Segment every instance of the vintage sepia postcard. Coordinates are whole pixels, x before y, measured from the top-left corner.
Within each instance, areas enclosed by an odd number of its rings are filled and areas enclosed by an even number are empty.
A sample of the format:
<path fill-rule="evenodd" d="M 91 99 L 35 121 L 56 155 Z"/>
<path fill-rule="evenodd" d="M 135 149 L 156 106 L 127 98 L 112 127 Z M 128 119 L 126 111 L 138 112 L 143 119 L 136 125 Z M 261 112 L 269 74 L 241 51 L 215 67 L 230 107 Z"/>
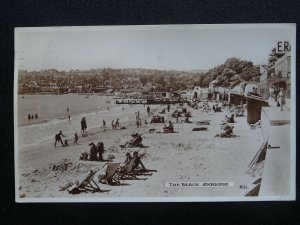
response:
<path fill-rule="evenodd" d="M 90 27 L 53 27 L 15 28 L 14 118 L 15 130 L 15 190 L 17 202 L 164 202 L 219 201 L 250 201 L 295 200 L 295 157 L 296 153 L 295 128 L 296 24 L 225 24 L 219 25 L 96 26 Z"/>

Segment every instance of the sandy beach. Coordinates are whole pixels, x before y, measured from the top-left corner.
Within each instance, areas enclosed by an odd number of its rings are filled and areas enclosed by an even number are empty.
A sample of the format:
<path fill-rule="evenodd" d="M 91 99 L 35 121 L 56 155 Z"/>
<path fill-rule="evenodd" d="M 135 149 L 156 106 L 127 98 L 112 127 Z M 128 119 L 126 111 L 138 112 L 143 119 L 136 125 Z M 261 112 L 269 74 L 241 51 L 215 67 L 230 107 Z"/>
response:
<path fill-rule="evenodd" d="M 246 121 L 246 117 L 236 117 L 234 127 L 234 133 L 239 136 L 235 138 L 226 138 L 214 137 L 220 130 L 220 123 L 227 113 L 225 109 L 221 112 L 204 112 L 200 109 L 194 109 L 185 105 L 192 114 L 191 123 L 176 123 L 176 119 L 171 117 L 171 113 L 180 106 L 172 105 L 169 113 L 164 114 L 166 121 L 171 120 L 174 124 L 174 133 L 157 133 L 163 130 L 163 124 L 144 124 L 145 119 L 149 122 L 151 117 L 147 115 L 146 108 L 142 105 L 134 105 L 131 107 L 125 104 L 125 110 L 115 110 L 110 113 L 112 117 L 121 116 L 129 120 L 120 124 L 127 129 L 114 130 L 107 123 L 108 129 L 104 129 L 99 127 L 88 129 L 88 137 L 79 137 L 78 145 L 72 146 L 73 135 L 69 134 L 65 139 L 70 140 L 71 146 L 65 147 L 54 147 L 54 133 L 53 139 L 44 141 L 36 145 L 28 146 L 19 146 L 17 172 L 19 176 L 17 183 L 18 197 L 23 200 L 38 198 L 48 198 L 52 199 L 96 197 L 98 202 L 109 198 L 122 197 L 214 197 L 231 196 L 242 197 L 253 188 L 255 179 L 245 173 L 248 165 L 258 150 L 263 141 L 260 129 L 250 129 Z M 156 170 L 151 176 L 138 176 L 146 180 L 121 180 L 121 185 L 111 186 L 100 183 L 95 175 L 95 180 L 102 190 L 111 190 L 107 192 L 91 193 L 81 193 L 73 196 L 66 191 L 60 191 L 60 187 L 70 182 L 74 182 L 86 176 L 90 169 L 100 171 L 105 162 L 79 160 L 80 154 L 89 148 L 88 144 L 92 142 L 96 143 L 101 140 L 105 144 L 104 160 L 110 153 L 115 156 L 114 162 L 123 162 L 125 158 L 125 153 L 137 150 L 141 153 L 147 152 L 142 160 L 146 168 Z M 166 182 L 233 182 L 233 187 L 165 187 Z M 144 148 L 129 148 L 123 149 L 119 146 L 131 139 L 131 134 L 137 132 L 142 133 Z M 195 127 L 200 127 L 195 123 L 201 120 L 212 120 L 207 131 L 191 131 Z M 137 128 L 134 119 L 134 114 L 139 111 L 143 122 L 141 127 Z M 154 116 L 166 106 L 158 105 L 151 105 L 151 111 Z M 155 133 L 149 132 L 150 129 L 155 129 Z M 241 189 L 241 185 L 247 187 Z"/>

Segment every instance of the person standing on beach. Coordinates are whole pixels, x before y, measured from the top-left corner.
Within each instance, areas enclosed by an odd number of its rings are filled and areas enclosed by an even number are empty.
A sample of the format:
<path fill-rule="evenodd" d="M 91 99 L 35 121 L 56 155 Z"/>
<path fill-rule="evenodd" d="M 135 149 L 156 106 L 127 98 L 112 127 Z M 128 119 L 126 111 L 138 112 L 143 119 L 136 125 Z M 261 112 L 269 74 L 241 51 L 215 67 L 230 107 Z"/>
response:
<path fill-rule="evenodd" d="M 69 123 L 70 125 L 70 113 L 68 116 Z"/>
<path fill-rule="evenodd" d="M 150 107 L 148 105 L 147 109 L 148 117 L 150 114 Z"/>
<path fill-rule="evenodd" d="M 104 146 L 104 143 L 102 142 L 98 142 L 97 145 L 98 159 L 98 160 L 103 161 Z"/>
<path fill-rule="evenodd" d="M 119 119 L 120 118 L 117 118 L 115 128 L 117 128 L 115 129 L 120 128 Z"/>
<path fill-rule="evenodd" d="M 140 112 L 136 113 L 136 121 L 137 129 L 139 127 L 139 123 L 140 119 L 139 113 Z"/>
<path fill-rule="evenodd" d="M 284 88 L 280 88 L 280 92 L 278 94 L 278 99 L 280 106 L 280 111 L 283 111 L 283 105 L 285 105 L 285 95 L 283 89 Z"/>
<path fill-rule="evenodd" d="M 98 160 L 97 155 L 98 150 L 97 149 L 96 145 L 94 143 L 90 143 L 89 146 L 91 146 L 90 151 L 90 160 L 93 161 L 97 161 Z"/>
<path fill-rule="evenodd" d="M 114 120 L 112 120 L 111 126 L 112 124 L 112 129 L 114 129 Z"/>
<path fill-rule="evenodd" d="M 84 122 L 82 117 L 81 124 L 81 133 L 84 133 Z"/>
<path fill-rule="evenodd" d="M 115 129 L 116 131 L 117 127 L 117 120 L 114 120 L 113 125 L 113 129 Z"/>
<path fill-rule="evenodd" d="M 78 142 L 78 137 L 77 132 L 76 130 L 74 137 L 75 137 L 73 145 L 76 145 L 74 144 L 78 145 L 77 140 Z"/>
<path fill-rule="evenodd" d="M 61 136 L 65 137 L 66 136 L 62 134 L 62 131 L 59 131 L 59 133 L 55 135 L 55 146 L 56 148 L 56 143 L 59 142 L 61 143 L 64 148 L 65 146 L 63 143 Z"/>
<path fill-rule="evenodd" d="M 87 125 L 85 117 L 83 117 L 81 121 L 81 133 L 85 133 L 86 129 L 87 129 Z"/>
<path fill-rule="evenodd" d="M 106 122 L 107 121 L 103 120 L 103 126 L 104 130 L 106 127 Z"/>
<path fill-rule="evenodd" d="M 83 123 L 84 127 L 84 132 L 86 132 L 87 128 L 87 124 L 85 116 L 83 119 L 84 119 Z"/>

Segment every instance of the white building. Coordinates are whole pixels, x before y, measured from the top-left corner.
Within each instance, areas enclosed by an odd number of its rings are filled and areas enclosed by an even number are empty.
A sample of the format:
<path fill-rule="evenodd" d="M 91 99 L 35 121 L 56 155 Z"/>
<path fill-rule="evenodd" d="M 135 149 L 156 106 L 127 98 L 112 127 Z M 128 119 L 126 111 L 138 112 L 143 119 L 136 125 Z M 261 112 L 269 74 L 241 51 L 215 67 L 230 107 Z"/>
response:
<path fill-rule="evenodd" d="M 202 88 L 198 86 L 195 86 L 192 90 L 184 91 L 186 92 L 181 92 L 181 97 L 185 98 L 186 99 L 192 101 L 190 100 L 196 99 L 198 100 L 203 99 L 207 99 L 208 97 L 209 89 L 207 88 Z"/>
<path fill-rule="evenodd" d="M 276 77 L 285 78 L 289 78 L 290 76 L 291 71 L 291 67 L 290 56 L 291 58 L 290 52 L 287 52 L 285 55 L 278 59 L 275 63 L 275 75 Z"/>

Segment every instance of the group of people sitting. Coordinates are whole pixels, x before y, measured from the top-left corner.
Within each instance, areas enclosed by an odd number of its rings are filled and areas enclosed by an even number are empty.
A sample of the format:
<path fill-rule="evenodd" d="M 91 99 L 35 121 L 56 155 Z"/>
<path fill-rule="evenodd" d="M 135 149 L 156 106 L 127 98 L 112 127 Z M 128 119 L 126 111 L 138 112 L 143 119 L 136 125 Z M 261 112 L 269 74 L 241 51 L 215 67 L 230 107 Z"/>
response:
<path fill-rule="evenodd" d="M 143 154 L 139 156 L 137 151 L 134 151 L 133 153 L 133 157 L 128 151 L 125 156 L 126 157 L 124 162 L 123 165 L 128 165 L 128 164 L 133 158 L 134 162 L 133 170 L 137 169 L 140 165 L 142 170 L 146 170 L 146 169 L 141 160 L 141 158 L 146 154 Z"/>
<path fill-rule="evenodd" d="M 230 123 L 234 123 L 234 114 L 231 114 L 231 115 L 229 118 L 226 114 L 224 119 L 220 125 L 221 125 L 221 130 L 220 134 L 215 135 L 217 136 L 222 137 L 232 137 L 236 135 L 233 134 L 233 130 L 234 126 L 229 124 Z"/>
<path fill-rule="evenodd" d="M 125 161 L 121 163 L 116 163 L 112 164 L 108 163 L 104 165 L 98 176 L 100 183 L 103 183 L 111 185 L 119 181 L 116 181 L 116 176 L 118 180 L 124 178 L 124 176 L 129 176 L 132 178 L 137 176 L 135 175 L 143 174 L 143 173 L 148 171 L 142 162 L 141 159 L 145 154 L 146 153 L 139 155 L 137 151 L 133 151 L 133 157 L 128 151 L 125 156 Z"/>
<path fill-rule="evenodd" d="M 81 160 L 99 161 L 104 161 L 103 156 L 104 150 L 104 146 L 103 142 L 98 142 L 96 146 L 94 143 L 91 143 L 88 145 L 92 147 L 90 147 L 90 151 L 89 153 L 87 152 L 82 153 L 80 157 Z"/>
<path fill-rule="evenodd" d="M 233 125 L 225 124 L 222 128 L 220 134 L 215 136 L 226 137 L 233 137 L 234 135 L 233 130 L 234 126 Z"/>
<path fill-rule="evenodd" d="M 234 123 L 234 114 L 230 114 L 232 115 L 230 116 L 225 115 L 225 117 L 223 121 L 223 125 L 225 123 Z"/>
<path fill-rule="evenodd" d="M 222 106 L 222 104 L 220 103 L 216 104 L 213 104 L 213 107 L 212 108 L 214 112 L 221 112 Z"/>
<path fill-rule="evenodd" d="M 154 115 L 156 116 L 153 116 L 150 123 L 164 123 L 164 116 Z"/>
<path fill-rule="evenodd" d="M 189 110 L 188 112 L 186 108 L 182 108 L 182 109 L 181 111 L 177 110 L 176 110 L 172 113 L 172 117 L 176 118 L 181 117 L 191 117 L 191 113 Z"/>
<path fill-rule="evenodd" d="M 232 108 L 231 106 L 229 111 L 233 114 L 235 114 L 236 117 L 243 117 L 244 115 L 244 114 L 246 107 L 245 108 L 242 100 L 240 104 L 233 107 Z"/>

